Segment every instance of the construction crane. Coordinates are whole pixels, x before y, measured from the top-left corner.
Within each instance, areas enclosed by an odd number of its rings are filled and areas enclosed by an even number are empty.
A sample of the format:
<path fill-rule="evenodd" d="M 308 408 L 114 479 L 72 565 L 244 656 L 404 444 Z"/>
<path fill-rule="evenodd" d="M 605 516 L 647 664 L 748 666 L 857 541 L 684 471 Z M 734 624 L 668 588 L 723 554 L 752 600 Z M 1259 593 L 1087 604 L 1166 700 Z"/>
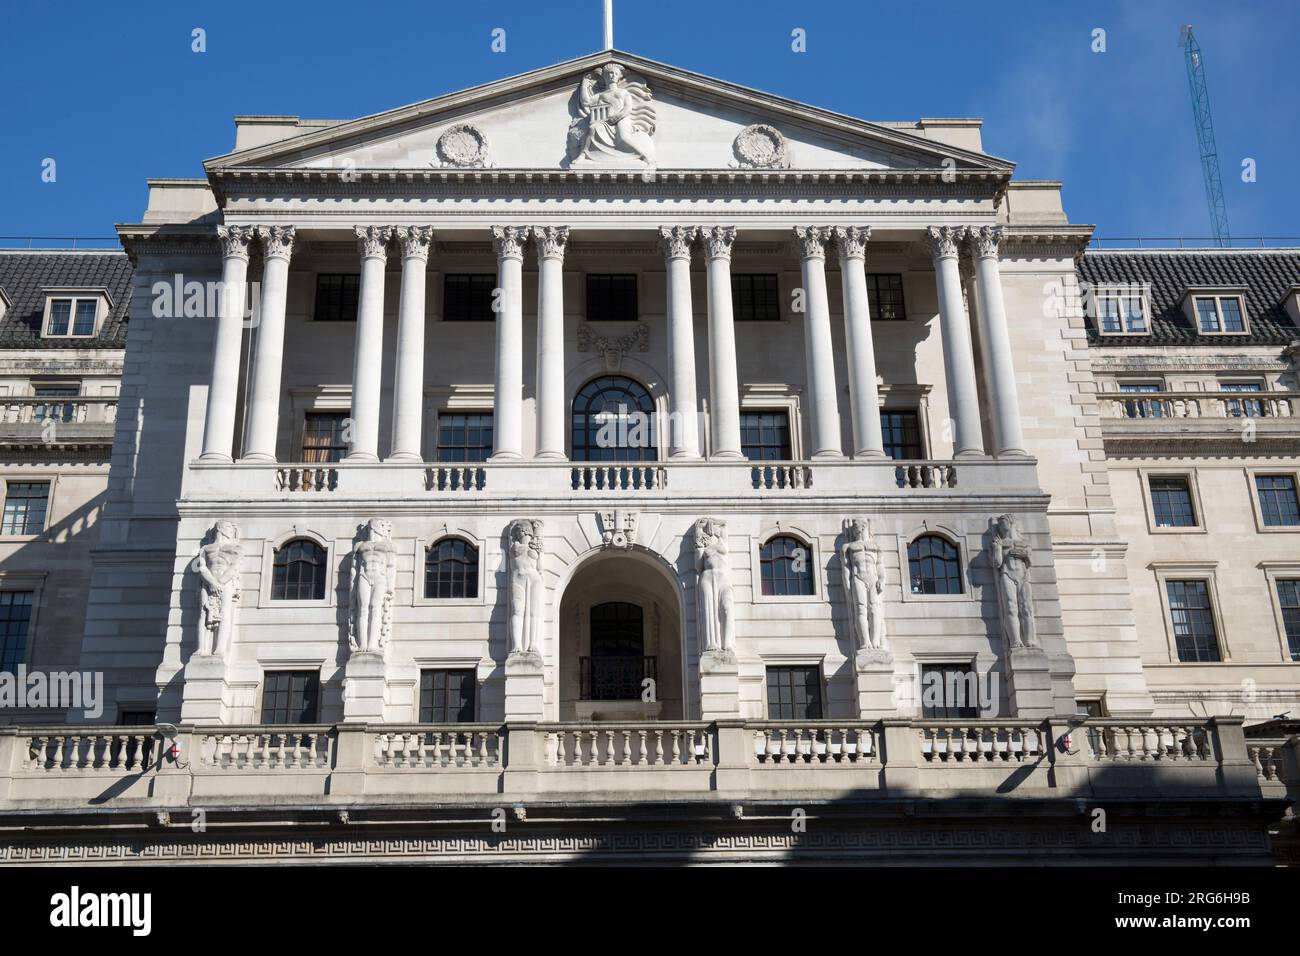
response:
<path fill-rule="evenodd" d="M 1220 247 L 1230 246 L 1229 227 L 1221 179 L 1214 131 L 1201 51 L 1190 24 L 1181 28 L 1180 45 L 1184 50 L 1189 86 L 1200 153 L 1206 197 L 1213 235 Z"/>

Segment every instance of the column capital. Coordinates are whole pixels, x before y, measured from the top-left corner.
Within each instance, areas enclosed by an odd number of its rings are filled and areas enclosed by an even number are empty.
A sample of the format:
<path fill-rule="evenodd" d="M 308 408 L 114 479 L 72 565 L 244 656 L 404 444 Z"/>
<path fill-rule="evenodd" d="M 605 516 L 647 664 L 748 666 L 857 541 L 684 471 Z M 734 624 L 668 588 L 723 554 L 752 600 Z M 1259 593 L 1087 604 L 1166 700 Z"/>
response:
<path fill-rule="evenodd" d="M 871 226 L 836 226 L 833 231 L 841 261 L 846 260 L 856 259 L 865 261 L 866 251 L 866 245 L 870 238 Z"/>
<path fill-rule="evenodd" d="M 428 262 L 433 236 L 433 231 L 431 226 L 412 225 L 395 228 L 395 234 L 401 244 L 403 259 L 417 259 Z"/>
<path fill-rule="evenodd" d="M 966 233 L 965 227 L 957 226 L 929 226 L 926 231 L 931 253 L 934 259 L 954 258 L 958 256 L 959 245 Z"/>
<path fill-rule="evenodd" d="M 820 226 L 807 227 L 797 226 L 793 230 L 800 247 L 800 254 L 802 259 L 825 259 L 825 244 L 832 238 L 831 231 L 828 227 Z"/>
<path fill-rule="evenodd" d="M 261 241 L 264 259 L 278 258 L 287 261 L 291 258 L 293 245 L 295 237 L 295 227 L 291 225 L 285 226 L 274 225 L 257 227 L 256 232 Z"/>
<path fill-rule="evenodd" d="M 495 252 L 499 260 L 515 259 L 522 261 L 530 227 L 524 226 L 491 226 L 491 231 L 493 238 Z"/>
<path fill-rule="evenodd" d="M 999 254 L 999 246 L 1006 232 L 1002 226 L 986 226 L 970 227 L 967 232 L 973 254 L 979 258 L 997 258 Z"/>
<path fill-rule="evenodd" d="M 363 259 L 372 258 L 387 259 L 387 246 L 392 234 L 392 226 L 357 226 L 354 231 L 357 239 L 360 254 Z"/>
<path fill-rule="evenodd" d="M 690 259 L 692 243 L 699 233 L 698 226 L 680 226 L 660 227 L 659 232 L 663 251 L 666 259 Z"/>
<path fill-rule="evenodd" d="M 247 262 L 249 258 L 249 245 L 255 234 L 254 226 L 222 225 L 217 227 L 217 235 L 222 248 L 224 258 L 236 258 Z"/>
<path fill-rule="evenodd" d="M 716 226 L 704 227 L 701 231 L 706 249 L 707 259 L 723 259 L 730 260 L 737 232 L 734 226 Z"/>
<path fill-rule="evenodd" d="M 535 244 L 539 263 L 547 259 L 553 259 L 563 261 L 569 236 L 569 226 L 534 226 L 531 231 Z"/>

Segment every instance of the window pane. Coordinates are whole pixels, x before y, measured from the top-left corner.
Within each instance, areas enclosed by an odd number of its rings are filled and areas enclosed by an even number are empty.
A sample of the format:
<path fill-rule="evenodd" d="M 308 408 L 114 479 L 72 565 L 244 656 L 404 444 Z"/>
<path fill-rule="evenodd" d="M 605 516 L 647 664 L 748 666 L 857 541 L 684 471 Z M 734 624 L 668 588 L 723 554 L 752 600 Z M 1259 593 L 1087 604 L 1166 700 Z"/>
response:
<path fill-rule="evenodd" d="M 1192 501 L 1188 479 L 1180 477 L 1151 477 L 1150 482 L 1150 490 L 1156 527 L 1195 527 L 1197 523 Z"/>
<path fill-rule="evenodd" d="M 73 335 L 86 337 L 94 335 L 95 321 L 98 308 L 98 301 L 94 299 L 79 299 L 76 304 L 75 317 L 72 333 Z"/>
<path fill-rule="evenodd" d="M 0 591 L 0 672 L 15 673 L 19 665 L 25 663 L 29 629 L 32 611 L 33 591 Z"/>
<path fill-rule="evenodd" d="M 327 574 L 327 555 L 325 549 L 310 539 L 295 539 L 274 552 L 271 600 L 324 600 Z"/>
<path fill-rule="evenodd" d="M 479 556 L 478 547 L 460 538 L 445 538 L 427 549 L 425 571 L 425 597 L 436 599 L 468 599 L 478 597 L 478 576 Z"/>
<path fill-rule="evenodd" d="M 768 718 L 774 720 L 817 720 L 822 718 L 821 684 L 819 667 L 814 666 L 767 667 L 766 674 L 768 697 Z"/>
<path fill-rule="evenodd" d="M 1199 298 L 1194 301 L 1199 322 L 1199 328 L 1201 332 L 1215 333 L 1220 330 L 1218 316 L 1215 306 L 1215 300 L 1211 298 Z"/>
<path fill-rule="evenodd" d="M 903 321 L 906 317 L 901 274 L 872 274 L 867 274 L 869 312 L 872 321 Z"/>
<path fill-rule="evenodd" d="M 1279 579 L 1276 584 L 1285 633 L 1292 661 L 1300 661 L 1300 579 Z"/>
<path fill-rule="evenodd" d="M 314 316 L 315 321 L 356 321 L 360 280 L 359 274 L 318 274 L 317 280 Z"/>
<path fill-rule="evenodd" d="M 1244 324 L 1239 299 L 1234 298 L 1222 298 L 1218 301 L 1224 324 L 1224 332 L 1244 332 Z"/>
<path fill-rule="evenodd" d="M 1166 582 L 1167 593 L 1178 656 L 1181 662 L 1219 662 L 1220 656 L 1216 631 L 1209 599 L 1207 582 L 1200 580 Z"/>
<path fill-rule="evenodd" d="M 1295 477 L 1288 475 L 1258 475 L 1255 479 L 1261 514 L 1264 526 L 1288 526 L 1300 524 L 1300 502 L 1297 497 Z"/>
<path fill-rule="evenodd" d="M 776 321 L 780 319 L 779 305 L 778 278 L 776 274 L 733 274 L 731 278 L 734 321 Z"/>
<path fill-rule="evenodd" d="M 474 722 L 475 715 L 476 674 L 473 669 L 425 670 L 421 672 L 420 703 L 420 723 L 435 723 Z"/>
<path fill-rule="evenodd" d="M 924 457 L 921 446 L 918 413 L 913 411 L 891 410 L 881 410 L 880 415 L 883 441 L 885 453 L 893 460 L 918 460 Z"/>
<path fill-rule="evenodd" d="M 962 586 L 958 550 L 954 545 L 938 535 L 924 535 L 911 542 L 908 547 L 909 570 L 911 583 L 911 592 L 915 594 L 961 594 Z"/>
<path fill-rule="evenodd" d="M 261 718 L 262 724 L 311 724 L 317 721 L 319 686 L 319 674 L 313 671 L 267 671 L 264 676 L 264 683 Z"/>
<path fill-rule="evenodd" d="M 922 703 L 922 715 L 924 719 L 979 718 L 981 711 L 978 678 L 970 665 L 936 665 L 923 668 L 921 685 Z"/>
<path fill-rule="evenodd" d="M 1118 333 L 1122 331 L 1121 319 L 1119 312 L 1119 300 L 1112 296 L 1099 298 L 1099 314 L 1102 330 L 1107 333 Z"/>
<path fill-rule="evenodd" d="M 770 539 L 760 547 L 761 592 L 765 595 L 785 596 L 798 595 L 813 595 L 814 589 L 811 549 L 796 538 L 785 536 L 778 536 Z"/>
<path fill-rule="evenodd" d="M 586 321 L 636 321 L 638 317 L 636 274 L 587 274 L 586 279 Z"/>
<path fill-rule="evenodd" d="M 742 450 L 746 458 L 753 461 L 790 461 L 792 455 L 788 413 L 784 410 L 769 411 L 741 412 L 741 432 Z"/>
<path fill-rule="evenodd" d="M 306 414 L 304 426 L 303 459 L 304 463 L 332 463 L 341 461 L 348 454 L 348 445 L 344 438 L 345 424 L 350 416 L 350 412 L 311 412 Z"/>
<path fill-rule="evenodd" d="M 574 461 L 619 462 L 656 461 L 657 457 L 653 400 L 647 390 L 637 382 L 621 376 L 603 376 L 590 382 L 580 390 L 573 403 L 571 426 L 572 457 Z M 682 424 L 686 427 L 696 427 L 693 420 Z"/>
<path fill-rule="evenodd" d="M 68 334 L 72 305 L 72 299 L 57 299 L 52 301 L 51 305 L 49 322 L 47 334 L 59 336 Z"/>
<path fill-rule="evenodd" d="M 2 526 L 0 534 L 9 535 L 34 535 L 42 532 L 45 526 L 50 486 L 49 482 L 11 482 L 7 482 Z"/>
<path fill-rule="evenodd" d="M 489 413 L 447 413 L 438 415 L 437 460 L 442 462 L 465 463 L 485 462 L 493 453 L 493 415 Z"/>
<path fill-rule="evenodd" d="M 1121 300 L 1125 318 L 1126 330 L 1131 333 L 1142 333 L 1146 331 L 1146 322 L 1143 307 L 1143 299 L 1139 296 L 1128 296 Z"/>
<path fill-rule="evenodd" d="M 497 277 L 493 274 L 447 274 L 444 278 L 443 321 L 474 321 L 493 322 L 495 318 L 493 306 Z"/>

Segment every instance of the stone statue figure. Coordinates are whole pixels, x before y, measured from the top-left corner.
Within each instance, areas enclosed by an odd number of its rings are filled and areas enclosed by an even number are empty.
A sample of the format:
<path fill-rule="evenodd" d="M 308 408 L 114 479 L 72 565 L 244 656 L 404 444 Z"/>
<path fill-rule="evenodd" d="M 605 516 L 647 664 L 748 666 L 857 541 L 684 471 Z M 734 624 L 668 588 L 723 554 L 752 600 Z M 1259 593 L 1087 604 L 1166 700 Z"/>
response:
<path fill-rule="evenodd" d="M 507 558 L 510 655 L 540 656 L 544 619 L 545 595 L 542 567 L 543 556 L 542 545 L 543 521 L 530 519 L 518 519 L 510 524 Z"/>
<path fill-rule="evenodd" d="M 610 63 L 583 78 L 579 89 L 578 114 L 570 124 L 568 136 L 567 153 L 570 163 L 612 158 L 625 160 L 638 158 L 651 165 L 655 163 L 654 137 L 656 118 L 651 93 L 645 83 L 625 79 L 623 67 Z"/>
<path fill-rule="evenodd" d="M 1033 601 L 1030 578 L 1031 554 L 1029 545 L 1018 525 L 1015 515 L 1003 514 L 993 521 L 991 545 L 989 551 L 990 563 L 994 569 L 1002 631 L 1008 646 L 1014 648 L 1039 646 L 1036 637 Z"/>
<path fill-rule="evenodd" d="M 731 581 L 729 572 L 725 521 L 708 517 L 698 519 L 694 526 L 695 568 L 698 574 L 697 607 L 702 651 L 734 659 L 735 643 Z"/>
<path fill-rule="evenodd" d="M 840 549 L 842 583 L 856 650 L 887 650 L 883 602 L 883 576 L 879 546 L 871 535 L 868 523 L 859 517 L 845 521 L 845 540 Z"/>
<path fill-rule="evenodd" d="M 382 519 L 372 519 L 367 522 L 364 536 L 353 547 L 350 575 L 348 629 L 349 645 L 353 651 L 378 652 L 384 647 L 391 632 L 392 603 L 396 585 L 396 553 L 392 540 L 392 523 Z"/>
<path fill-rule="evenodd" d="M 205 655 L 224 655 L 230 646 L 234 625 L 234 610 L 240 599 L 240 579 L 242 555 L 237 525 L 228 520 L 219 520 L 214 527 L 211 542 L 200 548 L 196 562 L 201 581 L 203 622 L 201 627 L 198 653 Z"/>

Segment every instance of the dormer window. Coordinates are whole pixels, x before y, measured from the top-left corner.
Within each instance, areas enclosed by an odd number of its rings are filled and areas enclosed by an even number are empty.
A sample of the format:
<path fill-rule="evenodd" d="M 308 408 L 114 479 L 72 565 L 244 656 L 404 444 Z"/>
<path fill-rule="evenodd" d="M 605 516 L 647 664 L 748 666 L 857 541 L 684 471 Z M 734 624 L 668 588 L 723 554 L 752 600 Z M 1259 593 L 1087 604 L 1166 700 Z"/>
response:
<path fill-rule="evenodd" d="M 11 304 L 9 297 L 3 288 L 0 288 L 0 320 L 3 320 Z"/>
<path fill-rule="evenodd" d="M 1150 330 L 1149 313 L 1145 291 L 1140 287 L 1111 287 L 1097 289 L 1095 293 L 1098 332 L 1104 335 L 1131 335 L 1148 334 Z"/>
<path fill-rule="evenodd" d="M 1248 322 L 1245 306 L 1244 288 L 1193 288 L 1188 290 L 1184 300 L 1184 312 L 1193 323 L 1197 333 L 1201 335 L 1241 335 L 1249 332 Z"/>
<path fill-rule="evenodd" d="M 42 329 L 42 338 L 92 338 L 97 334 L 103 319 L 107 316 L 111 304 L 104 290 L 46 290 L 45 308 Z"/>

